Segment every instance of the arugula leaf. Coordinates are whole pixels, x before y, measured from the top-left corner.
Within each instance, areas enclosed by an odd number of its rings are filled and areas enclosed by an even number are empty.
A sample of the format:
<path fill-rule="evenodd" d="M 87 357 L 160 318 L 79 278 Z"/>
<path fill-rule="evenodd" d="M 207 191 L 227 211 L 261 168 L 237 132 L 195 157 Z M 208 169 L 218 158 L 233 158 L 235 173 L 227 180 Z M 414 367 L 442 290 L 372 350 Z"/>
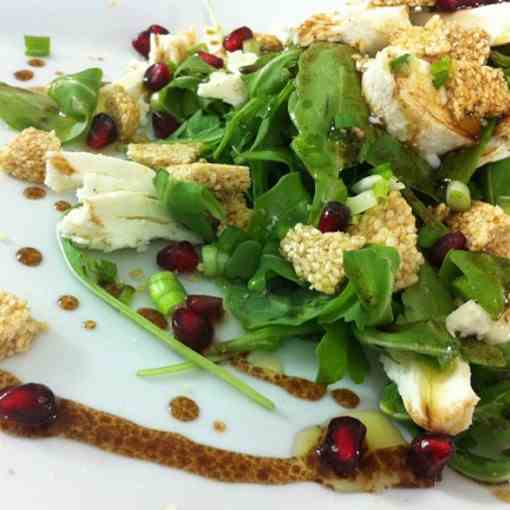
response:
<path fill-rule="evenodd" d="M 482 342 L 476 339 L 467 338 L 462 340 L 461 345 L 461 353 L 463 358 L 470 364 L 495 368 L 503 368 L 507 367 L 507 361 L 504 353 L 500 347 Z"/>
<path fill-rule="evenodd" d="M 158 198 L 162 204 L 169 212 L 172 217 L 208 242 L 214 241 L 216 234 L 211 219 L 214 218 L 220 221 L 226 221 L 226 215 L 223 207 L 212 192 L 204 186 L 194 183 L 175 179 L 165 170 L 160 170 L 154 180 L 154 184 Z"/>
<path fill-rule="evenodd" d="M 454 291 L 467 300 L 474 300 L 481 306 L 496 320 L 505 311 L 507 293 L 510 288 L 510 260 L 484 253 L 478 253 L 462 251 L 450 251 L 440 270 L 440 278 Z"/>
<path fill-rule="evenodd" d="M 438 198 L 438 193 L 436 188 L 437 178 L 437 172 L 413 149 L 409 146 L 405 145 L 389 134 L 379 129 L 372 129 L 369 135 L 362 151 L 362 159 L 375 167 L 386 163 L 390 164 L 396 177 L 405 184 L 410 187 L 427 195 L 432 198 Z"/>
<path fill-rule="evenodd" d="M 102 71 L 98 69 L 90 69 L 83 72 L 58 78 L 53 82 L 47 95 L 32 92 L 25 89 L 10 86 L 4 83 L 0 83 L 0 117 L 12 128 L 20 131 L 29 127 L 33 127 L 46 131 L 54 130 L 62 142 L 69 142 L 83 134 L 88 127 L 97 105 L 98 94 L 102 78 Z"/>
<path fill-rule="evenodd" d="M 394 383 L 389 383 L 384 389 L 379 404 L 380 410 L 385 414 L 398 421 L 407 422 L 411 422 L 412 420 L 406 410 L 402 399 L 399 393 L 397 385 Z"/>
<path fill-rule="evenodd" d="M 382 246 L 375 245 L 370 247 L 344 253 L 344 266 L 346 274 L 358 297 L 358 304 L 351 308 L 344 318 L 348 321 L 355 321 L 358 328 L 362 329 L 367 326 L 375 326 L 393 322 L 392 297 L 394 286 L 395 274 L 398 270 L 400 265 L 400 257 L 396 249 Z"/>
<path fill-rule="evenodd" d="M 463 148 L 455 152 L 449 153 L 443 161 L 440 170 L 440 174 L 443 179 L 454 181 L 459 181 L 468 184 L 472 177 L 475 173 L 479 165 L 480 159 L 484 151 L 492 137 L 497 124 L 495 120 L 490 120 L 483 129 L 478 143 L 468 147 Z"/>
<path fill-rule="evenodd" d="M 439 277 L 431 266 L 427 264 L 421 267 L 418 283 L 406 290 L 402 295 L 402 300 L 404 307 L 404 312 L 400 322 L 406 322 L 410 323 L 438 319 L 447 317 L 455 308 L 455 304 L 447 286 Z"/>
<path fill-rule="evenodd" d="M 202 147 L 201 151 L 204 156 L 209 155 L 216 149 L 223 138 L 224 134 L 224 125 L 220 117 L 216 114 L 206 114 L 203 110 L 199 110 L 180 126 L 178 130 L 169 138 L 161 143 L 171 143 L 178 141 L 193 143 L 200 143 Z"/>
<path fill-rule="evenodd" d="M 348 366 L 348 345 L 352 334 L 348 325 L 344 322 L 338 322 L 331 325 L 325 326 L 326 331 L 316 349 L 316 356 L 318 363 L 318 373 L 316 379 L 316 383 L 330 385 L 344 378 L 347 372 Z"/>
<path fill-rule="evenodd" d="M 103 74 L 102 70 L 97 68 L 91 68 L 75 74 L 67 75 L 58 78 L 51 83 L 48 94 L 58 105 L 60 112 L 66 116 L 59 119 L 55 124 L 55 129 L 58 137 L 64 142 L 68 142 L 73 140 L 82 135 L 87 129 L 92 119 L 97 106 L 100 87 L 101 87 Z"/>
<path fill-rule="evenodd" d="M 152 323 L 104 290 L 90 274 L 88 268 L 97 264 L 92 261 L 93 257 L 78 250 L 69 240 L 59 239 L 60 247 L 65 260 L 72 273 L 80 282 L 101 300 L 144 329 L 152 334 L 184 359 L 205 370 L 222 380 L 258 404 L 270 410 L 274 409 L 275 404 L 254 390 L 222 367 L 212 362 L 200 354 L 192 350 L 169 334 Z"/>
<path fill-rule="evenodd" d="M 255 199 L 255 215 L 250 226 L 250 232 L 257 232 L 257 236 L 264 238 L 281 239 L 286 235 L 287 231 L 298 223 L 304 223 L 307 217 L 310 205 L 310 197 L 303 184 L 299 173 L 295 172 L 283 176 L 274 187 L 264 194 Z"/>
<path fill-rule="evenodd" d="M 438 89 L 444 86 L 450 77 L 451 71 L 451 62 L 448 57 L 444 57 L 438 61 L 431 64 L 431 71 L 433 84 L 436 89 Z"/>
<path fill-rule="evenodd" d="M 208 352 L 212 355 L 220 355 L 236 353 L 243 353 L 257 351 L 275 351 L 280 347 L 284 341 L 290 338 L 308 338 L 311 336 L 320 334 L 322 329 L 315 324 L 311 323 L 298 326 L 274 326 L 263 328 L 250 332 L 244 334 L 236 339 L 215 344 Z"/>
<path fill-rule="evenodd" d="M 184 75 L 202 79 L 207 78 L 211 73 L 217 71 L 214 67 L 209 65 L 196 54 L 193 54 L 183 61 L 176 69 L 174 73 L 174 78 L 178 78 Z"/>
<path fill-rule="evenodd" d="M 486 165 L 483 171 L 483 179 L 485 195 L 485 200 L 486 200 L 494 205 L 498 205 L 504 208 L 508 213 L 508 206 L 510 199 L 510 158 Z"/>
<path fill-rule="evenodd" d="M 445 326 L 443 321 L 431 321 L 426 321 L 392 326 L 383 331 L 373 328 L 368 328 L 362 331 L 358 328 L 354 328 L 354 334 L 359 341 L 364 344 L 399 351 L 407 351 L 439 358 L 441 362 L 445 362 L 451 359 L 457 355 L 459 351 L 459 346 L 457 340 L 450 336 Z"/>
<path fill-rule="evenodd" d="M 182 76 L 174 79 L 171 82 L 158 92 L 158 101 L 166 113 L 172 114 L 179 122 L 183 122 L 190 117 L 197 113 L 201 108 L 201 104 L 197 92 L 201 79 L 191 76 Z"/>
<path fill-rule="evenodd" d="M 302 50 L 295 48 L 283 52 L 279 55 L 272 58 L 255 72 L 244 76 L 243 79 L 247 83 L 250 98 L 265 96 L 274 96 L 280 93 L 288 83 L 292 80 L 295 75 L 293 70 L 296 66 Z"/>
<path fill-rule="evenodd" d="M 299 133 L 292 143 L 292 147 L 314 179 L 316 188 L 314 200 L 308 222 L 316 224 L 326 202 L 333 201 L 343 202 L 347 197 L 347 191 L 338 174 L 349 162 L 347 145 L 341 140 L 335 140 L 331 135 L 336 118 L 350 111 L 358 111 L 357 118 L 365 116 L 368 125 L 368 108 L 362 96 L 360 80 L 352 59 L 353 50 L 347 46 L 337 44 L 317 43 L 302 53 L 299 62 L 299 70 L 296 82 L 296 91 L 289 102 L 289 110 L 291 118 Z"/>

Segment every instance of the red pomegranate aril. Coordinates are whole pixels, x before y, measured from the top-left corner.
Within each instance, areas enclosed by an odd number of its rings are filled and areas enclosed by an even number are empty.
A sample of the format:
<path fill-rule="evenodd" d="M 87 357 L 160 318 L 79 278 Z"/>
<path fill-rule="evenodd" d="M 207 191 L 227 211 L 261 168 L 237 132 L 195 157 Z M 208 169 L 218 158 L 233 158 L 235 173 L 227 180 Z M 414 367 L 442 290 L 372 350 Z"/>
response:
<path fill-rule="evenodd" d="M 210 346 L 213 340 L 214 334 L 214 330 L 212 325 L 208 318 L 200 315 L 194 311 L 188 308 L 179 308 L 173 313 L 172 320 L 172 325 L 174 333 L 177 339 L 189 347 L 197 352 L 202 352 Z"/>
<path fill-rule="evenodd" d="M 147 88 L 152 92 L 156 92 L 160 90 L 164 87 L 171 81 L 172 77 L 172 73 L 169 68 L 167 64 L 163 63 L 158 63 L 150 66 L 146 71 L 144 77 L 144 83 Z"/>
<path fill-rule="evenodd" d="M 49 425 L 55 421 L 57 417 L 57 405 L 55 396 L 49 388 L 43 385 L 31 383 L 7 388 L 0 392 L 0 420 L 12 421 L 21 425 L 32 426 L 40 426 Z"/>
<path fill-rule="evenodd" d="M 157 263 L 162 268 L 169 271 L 176 271 L 182 273 L 190 273 L 195 271 L 199 263 L 199 256 L 192 244 L 186 241 L 176 243 L 171 243 L 160 251 L 157 256 Z"/>
<path fill-rule="evenodd" d="M 324 209 L 319 224 L 319 229 L 322 233 L 346 231 L 351 221 L 351 212 L 349 208 L 337 202 L 329 202 Z"/>
<path fill-rule="evenodd" d="M 434 245 L 430 250 L 429 254 L 429 258 L 432 264 L 438 267 L 442 265 L 443 261 L 451 250 L 459 250 L 463 251 L 467 249 L 467 238 L 460 232 L 452 232 L 444 236 L 438 241 Z"/>
<path fill-rule="evenodd" d="M 222 58 L 218 57 L 215 55 L 203 51 L 199 51 L 198 54 L 199 58 L 207 64 L 217 69 L 220 69 L 224 67 L 224 61 Z"/>
<path fill-rule="evenodd" d="M 435 434 L 427 433 L 418 437 L 412 442 L 408 455 L 408 464 L 418 478 L 433 480 L 440 480 L 444 468 L 455 453 L 455 446 L 451 437 L 443 434 Z"/>
<path fill-rule="evenodd" d="M 165 139 L 172 135 L 180 126 L 179 122 L 170 114 L 162 112 L 152 112 L 152 123 L 155 136 L 159 139 Z"/>
<path fill-rule="evenodd" d="M 213 322 L 218 321 L 224 316 L 223 299 L 217 297 L 201 295 L 189 295 L 187 298 L 186 305 L 189 309 Z"/>
<path fill-rule="evenodd" d="M 224 39 L 223 44 L 224 48 L 229 52 L 234 52 L 240 50 L 242 50 L 244 42 L 253 38 L 254 36 L 253 31 L 249 28 L 244 26 L 237 29 L 232 32 Z"/>
<path fill-rule="evenodd" d="M 150 26 L 147 30 L 140 32 L 136 38 L 132 41 L 132 45 L 135 50 L 139 53 L 146 58 L 149 56 L 150 50 L 150 38 L 151 34 L 156 34 L 165 35 L 170 33 L 166 28 L 156 24 Z"/>
<path fill-rule="evenodd" d="M 317 452 L 322 462 L 329 466 L 339 476 L 348 476 L 354 473 L 358 469 L 364 450 L 364 446 L 367 430 L 364 424 L 360 421 L 352 417 L 341 417 L 332 420 L 329 424 L 325 440 Z"/>
<path fill-rule="evenodd" d="M 116 141 L 118 137 L 118 131 L 114 120 L 108 115 L 104 113 L 100 113 L 93 118 L 87 138 L 87 145 L 94 150 L 100 150 Z"/>

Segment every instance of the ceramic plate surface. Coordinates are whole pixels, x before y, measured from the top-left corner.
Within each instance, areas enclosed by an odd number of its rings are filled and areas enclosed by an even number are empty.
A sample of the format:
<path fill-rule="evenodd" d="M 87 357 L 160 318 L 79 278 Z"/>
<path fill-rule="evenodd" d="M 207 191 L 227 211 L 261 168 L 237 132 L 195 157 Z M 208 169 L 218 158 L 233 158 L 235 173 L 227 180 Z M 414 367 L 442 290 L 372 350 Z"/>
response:
<path fill-rule="evenodd" d="M 41 201 L 27 201 L 22 195 L 26 185 L 0 174 L 0 248 L 0 287 L 29 300 L 35 317 L 48 323 L 51 330 L 37 341 L 31 353 L 2 363 L 2 368 L 13 371 L 25 381 L 45 382 L 59 394 L 151 427 L 180 432 L 196 440 L 222 448 L 270 456 L 290 456 L 294 434 L 305 427 L 322 422 L 342 412 L 329 396 L 319 403 L 307 403 L 293 398 L 279 389 L 248 378 L 244 378 L 276 402 L 278 411 L 271 413 L 257 407 L 212 377 L 196 372 L 189 375 L 148 381 L 135 378 L 136 370 L 180 361 L 165 347 L 94 298 L 68 272 L 56 248 L 55 226 L 60 214 L 55 211 L 52 204 L 63 196 L 50 193 Z M 431 491 L 393 491 L 378 495 L 340 495 L 311 484 L 271 487 L 214 483 L 177 471 L 105 453 L 91 447 L 59 439 L 28 441 L 0 435 L 0 507 L 21 510 L 90 510 L 94 509 L 151 510 L 240 509 L 244 510 L 297 509 L 331 510 L 341 508 L 385 509 L 479 508 L 482 503 L 493 509 L 501 506 L 488 490 L 447 473 L 443 484 Z M 207 21 L 205 8 L 199 0 L 116 0 L 61 1 L 57 0 L 2 0 L 0 7 L 0 79 L 16 85 L 13 72 L 27 67 L 23 43 L 23 34 L 50 35 L 54 52 L 44 69 L 35 69 L 36 78 L 29 85 L 46 84 L 58 71 L 73 72 L 98 65 L 104 69 L 107 80 L 121 76 L 130 60 L 136 57 L 129 44 L 133 35 L 154 22 L 174 29 L 193 24 L 199 28 Z M 338 1 L 262 0 L 247 2 L 215 0 L 218 19 L 228 28 L 246 24 L 260 30 L 289 25 L 313 12 L 338 7 Z M 281 355 L 287 373 L 314 378 L 313 347 L 304 343 L 289 346 Z M 173 396 L 188 395 L 201 406 L 201 418 L 192 424 L 182 424 L 171 418 L 166 407 Z M 15 252 L 22 246 L 34 246 L 44 253 L 44 263 L 37 269 L 26 268 L 16 261 Z M 142 256 L 118 256 L 124 276 L 133 268 L 144 267 L 148 274 L 155 270 L 153 250 Z M 374 408 L 381 383 L 375 374 L 366 386 L 356 389 L 365 408 Z M 61 311 L 56 304 L 59 295 L 72 294 L 80 298 L 81 306 L 73 313 Z M 209 285 L 189 280 L 187 286 L 202 292 L 218 292 Z M 217 333 L 225 339 L 238 330 L 232 321 Z M 223 435 L 213 431 L 213 420 L 224 421 L 229 429 Z M 82 328 L 83 320 L 97 320 L 98 328 L 90 333 Z M 14 134 L 0 125 L 0 143 L 6 143 Z"/>

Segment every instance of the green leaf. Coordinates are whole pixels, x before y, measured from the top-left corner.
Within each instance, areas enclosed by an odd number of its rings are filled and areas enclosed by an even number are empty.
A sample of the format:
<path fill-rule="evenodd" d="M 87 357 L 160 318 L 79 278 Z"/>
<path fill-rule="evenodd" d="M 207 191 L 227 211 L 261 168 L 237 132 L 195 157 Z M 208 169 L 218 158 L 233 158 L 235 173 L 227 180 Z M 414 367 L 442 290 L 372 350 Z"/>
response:
<path fill-rule="evenodd" d="M 224 125 L 220 117 L 216 114 L 206 114 L 203 110 L 199 110 L 185 122 L 181 126 L 173 135 L 162 143 L 175 143 L 175 141 L 180 141 L 190 143 L 200 143 L 202 147 L 202 155 L 210 155 L 217 148 L 224 136 Z"/>
<path fill-rule="evenodd" d="M 61 117 L 55 124 L 55 129 L 58 137 L 64 142 L 72 141 L 82 135 L 88 128 L 96 109 L 103 76 L 102 70 L 98 68 L 91 68 L 75 74 L 62 76 L 56 79 L 51 83 L 48 94 L 58 105 L 60 112 L 66 117 Z"/>
<path fill-rule="evenodd" d="M 182 181 L 172 178 L 166 170 L 160 170 L 153 181 L 159 200 L 173 218 L 179 222 L 206 241 L 211 243 L 216 237 L 215 230 L 211 221 L 211 217 L 221 221 L 226 221 L 226 215 L 222 205 L 218 201 L 214 194 L 204 186 L 190 182 Z"/>
<path fill-rule="evenodd" d="M 421 267 L 418 283 L 406 290 L 402 295 L 402 301 L 404 308 L 403 318 L 405 322 L 417 322 L 445 318 L 455 309 L 455 304 L 447 286 L 439 277 L 431 266 L 427 264 Z"/>
<path fill-rule="evenodd" d="M 176 69 L 174 74 L 174 78 L 178 78 L 184 75 L 202 79 L 208 77 L 211 73 L 216 71 L 216 69 L 208 64 L 203 60 L 196 54 L 193 54 L 183 61 Z"/>
<path fill-rule="evenodd" d="M 349 376 L 354 383 L 359 384 L 363 384 L 370 371 L 370 365 L 361 344 L 352 336 L 348 349 L 348 368 Z"/>
<path fill-rule="evenodd" d="M 438 89 L 444 86 L 450 77 L 451 71 L 451 60 L 447 57 L 443 57 L 441 60 L 431 63 L 431 71 L 433 84 L 436 89 Z"/>
<path fill-rule="evenodd" d="M 351 321 L 355 321 L 358 328 L 362 329 L 367 326 L 375 326 L 393 322 L 392 301 L 395 275 L 400 265 L 400 257 L 396 249 L 382 246 L 375 245 L 370 247 L 344 253 L 344 266 L 346 274 L 358 297 L 358 305 L 351 309 L 344 319 Z"/>
<path fill-rule="evenodd" d="M 456 356 L 459 348 L 458 343 L 447 331 L 443 321 L 431 321 L 420 322 L 391 326 L 384 331 L 373 328 L 368 328 L 363 331 L 355 327 L 354 332 L 357 339 L 364 344 L 399 351 L 407 351 L 439 358 L 444 362 Z"/>
<path fill-rule="evenodd" d="M 510 56 L 497 51 L 492 50 L 494 51 L 491 51 L 490 60 L 493 65 L 497 67 L 505 69 L 506 68 L 510 68 Z"/>
<path fill-rule="evenodd" d="M 485 483 L 498 484 L 506 482 L 510 479 L 510 458 L 503 456 L 490 458 L 479 455 L 463 450 L 457 449 L 456 453 L 450 462 L 449 467 L 467 477 L 477 481 Z"/>
<path fill-rule="evenodd" d="M 274 187 L 264 194 L 258 197 L 255 201 L 255 210 L 256 214 L 253 219 L 250 228 L 251 231 L 256 231 L 263 238 L 281 239 L 286 235 L 287 231 L 298 223 L 305 223 L 308 214 L 310 205 L 310 197 L 303 184 L 299 173 L 295 172 L 283 176 Z"/>
<path fill-rule="evenodd" d="M 316 383 L 330 385 L 344 378 L 347 372 L 348 362 L 348 347 L 351 335 L 350 327 L 344 322 L 340 322 L 325 327 L 326 331 L 316 349 L 316 356 L 318 363 L 318 373 L 316 379 Z"/>
<path fill-rule="evenodd" d="M 274 96 L 280 93 L 289 82 L 295 75 L 293 68 L 295 68 L 302 50 L 298 49 L 289 49 L 274 57 L 268 62 L 255 72 L 244 76 L 244 80 L 247 84 L 250 98 L 266 96 Z"/>
<path fill-rule="evenodd" d="M 510 287 L 510 259 L 498 257 L 483 253 L 478 253 L 463 251 L 450 251 L 440 270 L 440 278 L 466 300 L 474 300 L 481 306 L 496 320 L 504 312 L 506 305 L 506 296 Z"/>
<path fill-rule="evenodd" d="M 510 196 L 510 158 L 486 165 L 483 170 L 483 180 L 485 196 L 484 199 L 494 205 L 498 205 L 504 208 L 508 206 L 508 199 Z"/>
<path fill-rule="evenodd" d="M 80 251 L 68 240 L 60 240 L 60 247 L 65 260 L 70 270 L 77 279 L 97 297 L 164 343 L 184 359 L 207 371 L 228 384 L 255 402 L 269 410 L 273 410 L 275 404 L 254 390 L 222 367 L 212 362 L 200 354 L 192 350 L 169 334 L 165 332 L 110 294 L 98 285 L 96 281 L 90 278 L 87 268 L 94 265 L 91 261 L 92 257 Z"/>
<path fill-rule="evenodd" d="M 443 179 L 454 181 L 459 181 L 468 184 L 472 177 L 475 173 L 479 165 L 481 157 L 492 137 L 497 123 L 491 119 L 483 129 L 478 143 L 461 149 L 447 155 L 442 164 L 440 170 L 440 174 Z"/>
<path fill-rule="evenodd" d="M 388 133 L 378 129 L 374 129 L 368 137 L 363 150 L 363 159 L 370 164 L 375 167 L 386 163 L 390 164 L 396 177 L 402 182 L 408 186 L 427 195 L 432 198 L 437 198 L 438 194 L 436 184 L 438 180 L 437 173 L 415 150 L 399 141 Z"/>
<path fill-rule="evenodd" d="M 397 74 L 401 72 L 409 63 L 410 57 L 412 56 L 408 53 L 401 55 L 390 62 L 390 68 L 392 72 L 392 73 Z"/>
<path fill-rule="evenodd" d="M 467 338 L 462 340 L 461 345 L 461 353 L 463 358 L 470 364 L 496 368 L 503 368 L 507 367 L 507 361 L 504 352 L 497 346 L 487 344 L 476 339 Z"/>
<path fill-rule="evenodd" d="M 257 271 L 262 253 L 262 248 L 261 244 L 253 240 L 247 240 L 239 245 L 235 250 L 225 265 L 225 276 L 230 279 L 234 279 L 249 280 L 255 273 Z"/>
<path fill-rule="evenodd" d="M 171 82 L 158 92 L 158 101 L 165 112 L 174 116 L 179 122 L 183 122 L 201 110 L 201 104 L 197 92 L 201 79 L 191 76 L 182 76 L 172 80 Z"/>
<path fill-rule="evenodd" d="M 274 351 L 281 347 L 282 343 L 290 338 L 303 338 L 308 339 L 309 337 L 321 334 L 322 329 L 313 323 L 296 326 L 273 326 L 260 329 L 246 333 L 235 339 L 226 342 L 216 343 L 210 350 L 210 354 L 215 355 L 222 355 L 236 353 L 244 353 L 258 351 Z"/>
<path fill-rule="evenodd" d="M 299 70 L 296 82 L 296 91 L 289 102 L 289 110 L 293 121 L 300 134 L 292 141 L 292 147 L 314 179 L 316 188 L 314 200 L 309 219 L 310 223 L 316 223 L 326 202 L 333 201 L 343 202 L 347 197 L 347 191 L 338 174 L 350 162 L 349 147 L 343 140 L 335 140 L 331 135 L 336 118 L 356 111 L 356 122 L 368 126 L 368 108 L 362 96 L 360 80 L 352 59 L 353 50 L 346 45 L 319 43 L 313 45 L 302 54 L 299 61 Z"/>
<path fill-rule="evenodd" d="M 410 422 L 412 421 L 406 410 L 396 384 L 394 383 L 389 383 L 384 389 L 379 405 L 380 410 L 385 414 L 398 421 L 406 422 Z"/>

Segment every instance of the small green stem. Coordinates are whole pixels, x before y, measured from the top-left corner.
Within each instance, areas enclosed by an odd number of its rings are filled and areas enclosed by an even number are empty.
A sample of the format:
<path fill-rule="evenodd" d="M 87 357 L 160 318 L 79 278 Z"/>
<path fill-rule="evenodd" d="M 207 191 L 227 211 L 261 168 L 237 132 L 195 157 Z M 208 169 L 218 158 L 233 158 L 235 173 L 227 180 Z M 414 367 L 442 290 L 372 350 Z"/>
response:
<path fill-rule="evenodd" d="M 157 377 L 164 376 L 175 375 L 191 371 L 197 369 L 196 365 L 190 362 L 182 362 L 184 363 L 175 364 L 158 368 L 146 369 L 141 369 L 135 374 L 139 377 Z M 213 357 L 209 359 L 215 363 L 220 363 L 227 360 L 229 358 Z"/>

